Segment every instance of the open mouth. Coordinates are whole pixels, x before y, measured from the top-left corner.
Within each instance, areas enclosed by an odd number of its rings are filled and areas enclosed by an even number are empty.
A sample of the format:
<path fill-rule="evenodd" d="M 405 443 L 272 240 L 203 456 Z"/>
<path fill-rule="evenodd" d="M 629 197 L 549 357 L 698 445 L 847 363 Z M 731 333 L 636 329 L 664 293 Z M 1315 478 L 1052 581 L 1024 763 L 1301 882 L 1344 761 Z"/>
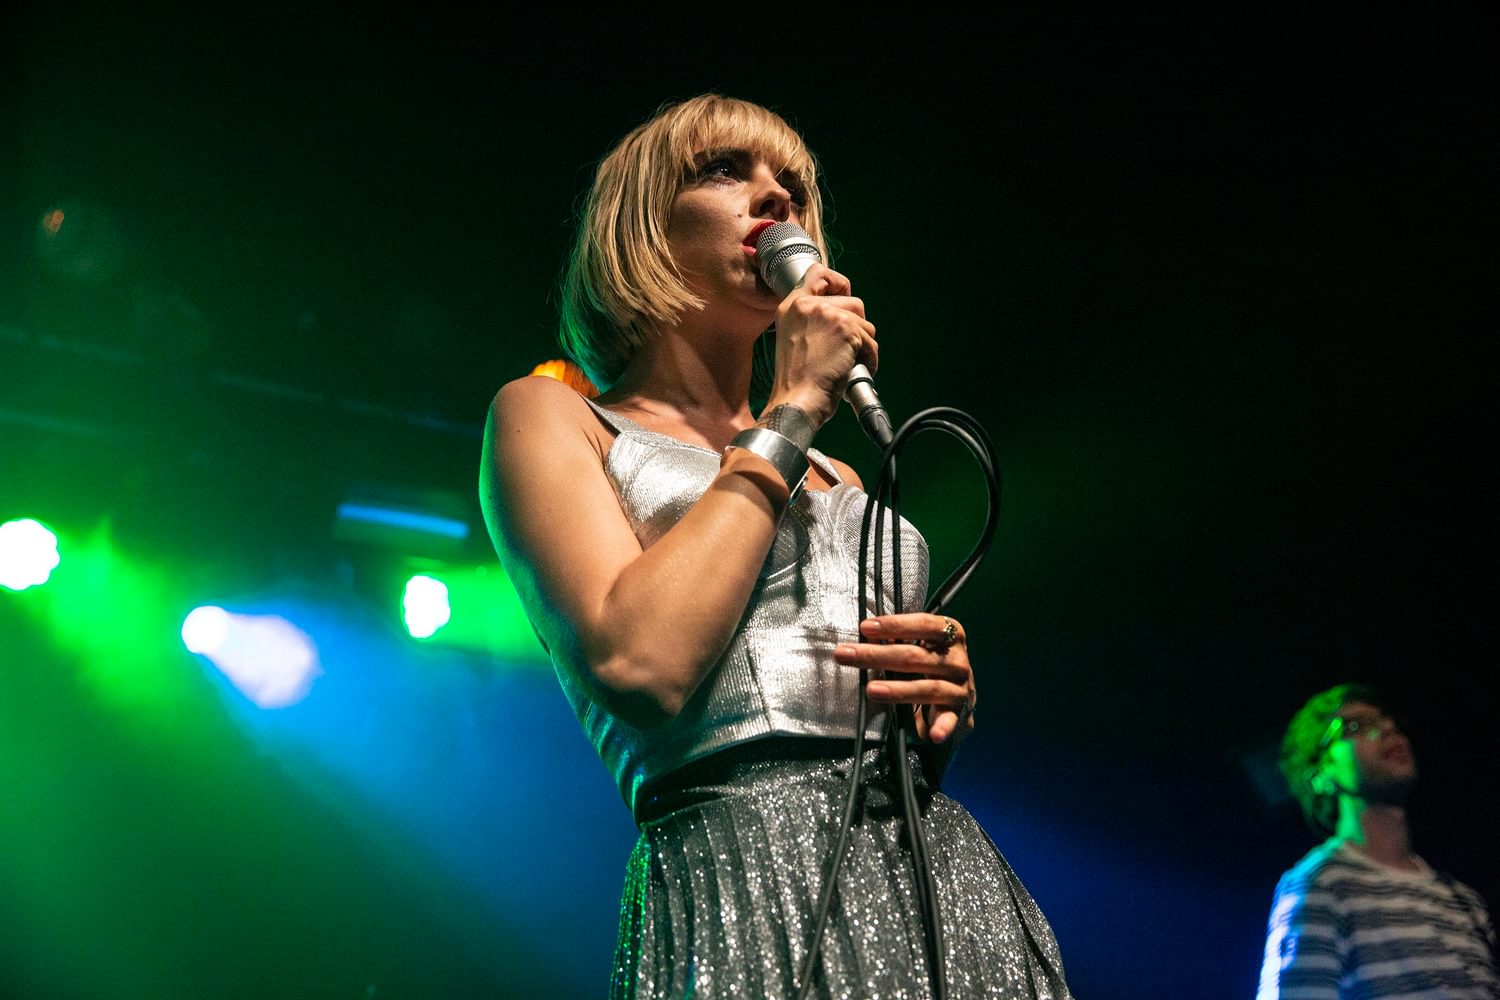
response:
<path fill-rule="evenodd" d="M 768 228 L 774 224 L 774 221 L 768 220 L 760 223 L 753 227 L 745 237 L 742 242 L 745 247 L 753 251 L 756 249 L 759 236 Z"/>

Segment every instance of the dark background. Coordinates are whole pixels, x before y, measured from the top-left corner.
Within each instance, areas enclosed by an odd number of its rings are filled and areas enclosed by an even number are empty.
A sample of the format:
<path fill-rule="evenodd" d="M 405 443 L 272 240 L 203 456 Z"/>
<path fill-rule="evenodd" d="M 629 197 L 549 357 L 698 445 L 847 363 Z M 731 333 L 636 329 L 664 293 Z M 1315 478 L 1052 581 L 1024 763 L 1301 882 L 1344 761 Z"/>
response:
<path fill-rule="evenodd" d="M 952 610 L 969 627 L 980 676 L 980 725 L 949 780 L 1024 878 L 1055 926 L 1075 992 L 1088 998 L 1243 997 L 1252 995 L 1275 878 L 1315 842 L 1292 808 L 1258 794 L 1249 774 L 1307 695 L 1348 678 L 1377 684 L 1406 708 L 1424 777 L 1412 812 L 1421 853 L 1495 899 L 1500 883 L 1486 801 L 1495 793 L 1492 606 L 1491 378 L 1479 355 L 1495 273 L 1493 23 L 1437 18 L 1316 23 L 1301 17 L 876 18 L 832 11 L 693 8 L 647 18 L 510 19 L 427 6 L 304 6 L 297 15 L 103 13 L 48 5 L 13 22 L 0 180 L 0 519 L 32 515 L 81 530 L 106 518 L 119 545 L 181 570 L 181 588 L 268 593 L 294 579 L 363 594 L 380 560 L 331 539 L 332 508 L 356 486 L 456 495 L 474 521 L 479 425 L 495 387 L 555 354 L 553 286 L 594 160 L 661 102 L 713 90 L 771 105 L 801 130 L 821 159 L 837 257 L 881 330 L 883 399 L 897 417 L 940 402 L 970 411 L 992 431 L 1007 484 L 997 548 Z M 0 745 L 20 782 L 0 849 L 0 992 L 20 996 L 600 996 L 631 825 L 546 674 L 458 656 L 372 654 L 404 709 L 338 718 L 393 719 L 333 754 L 307 751 L 323 722 L 305 715 L 295 748 L 212 691 L 175 722 L 221 750 L 184 767 L 169 725 L 144 735 L 77 682 L 90 664 L 1 607 Z M 941 442 L 909 463 L 902 498 L 933 544 L 936 574 L 960 557 L 980 521 L 977 474 Z M 873 453 L 844 418 L 819 443 L 868 473 Z M 425 762 L 376 794 L 349 776 L 383 758 Z M 229 772 L 256 790 L 248 806 L 214 794 Z M 61 205 L 77 225 L 50 239 L 39 220 Z M 481 536 L 464 558 L 491 559 Z"/>

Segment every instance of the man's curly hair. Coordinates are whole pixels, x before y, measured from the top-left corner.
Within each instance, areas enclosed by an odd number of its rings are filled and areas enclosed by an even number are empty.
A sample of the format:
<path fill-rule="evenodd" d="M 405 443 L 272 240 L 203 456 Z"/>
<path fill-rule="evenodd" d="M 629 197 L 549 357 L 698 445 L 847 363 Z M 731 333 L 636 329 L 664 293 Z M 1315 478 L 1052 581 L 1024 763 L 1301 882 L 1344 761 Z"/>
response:
<path fill-rule="evenodd" d="M 1345 705 L 1356 702 L 1383 708 L 1384 702 L 1371 687 L 1357 683 L 1345 683 L 1313 695 L 1293 717 L 1287 729 L 1281 745 L 1280 767 L 1290 792 L 1299 804 L 1310 827 L 1332 833 L 1337 821 L 1337 795 L 1332 793 L 1316 791 L 1311 781 L 1322 756 L 1321 743 L 1333 719 Z"/>

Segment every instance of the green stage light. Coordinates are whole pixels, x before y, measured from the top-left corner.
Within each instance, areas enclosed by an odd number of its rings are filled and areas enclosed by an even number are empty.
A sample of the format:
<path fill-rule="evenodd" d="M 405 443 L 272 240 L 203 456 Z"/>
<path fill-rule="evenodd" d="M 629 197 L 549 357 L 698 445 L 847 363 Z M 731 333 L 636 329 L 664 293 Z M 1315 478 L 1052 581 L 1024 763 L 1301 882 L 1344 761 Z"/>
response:
<path fill-rule="evenodd" d="M 169 721 L 176 725 L 201 695 L 192 671 L 183 669 L 177 633 L 184 609 L 192 607 L 180 590 L 180 568 L 140 557 L 115 543 L 107 519 L 82 533 L 59 531 L 58 549 L 66 554 L 67 567 L 54 572 L 45 587 L 34 588 L 35 598 L 18 602 L 48 632 L 58 652 L 75 664 L 80 680 L 95 692 L 104 704 L 127 711 L 132 724 L 150 730 Z"/>
<path fill-rule="evenodd" d="M 440 613 L 444 622 L 438 631 L 426 634 L 432 644 L 485 654 L 514 665 L 550 665 L 550 660 L 533 631 L 513 585 L 499 565 L 435 565 L 432 560 L 412 560 L 407 563 L 401 576 L 392 579 L 391 588 L 401 586 L 400 580 L 417 580 L 417 574 L 439 576 L 445 591 Z M 408 629 L 413 623 L 408 610 Z M 412 593 L 408 582 L 408 596 Z"/>
<path fill-rule="evenodd" d="M 410 634 L 417 638 L 428 638 L 449 622 L 452 614 L 449 602 L 449 589 L 443 582 L 427 575 L 415 575 L 407 581 L 402 599 L 404 621 Z"/>
<path fill-rule="evenodd" d="M 27 518 L 10 521 L 0 525 L 0 584 L 15 592 L 46 583 L 51 573 L 61 562 L 56 535 L 37 520 Z"/>

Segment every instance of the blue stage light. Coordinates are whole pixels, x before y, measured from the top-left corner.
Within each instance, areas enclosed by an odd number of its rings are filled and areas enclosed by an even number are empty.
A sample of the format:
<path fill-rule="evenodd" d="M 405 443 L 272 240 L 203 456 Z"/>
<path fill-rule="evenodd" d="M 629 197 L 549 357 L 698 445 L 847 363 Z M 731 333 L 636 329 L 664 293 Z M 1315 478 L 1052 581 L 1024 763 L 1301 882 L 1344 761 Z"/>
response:
<path fill-rule="evenodd" d="M 207 657 L 240 692 L 261 708 L 282 708 L 302 700 L 322 670 L 316 645 L 305 632 L 281 616 L 236 614 L 215 606 L 203 606 L 187 615 L 182 628 L 183 641 L 189 650 Z"/>
<path fill-rule="evenodd" d="M 463 521 L 432 514 L 350 502 L 339 504 L 336 513 L 338 520 L 419 532 L 457 540 L 467 539 L 470 531 L 469 525 Z"/>

